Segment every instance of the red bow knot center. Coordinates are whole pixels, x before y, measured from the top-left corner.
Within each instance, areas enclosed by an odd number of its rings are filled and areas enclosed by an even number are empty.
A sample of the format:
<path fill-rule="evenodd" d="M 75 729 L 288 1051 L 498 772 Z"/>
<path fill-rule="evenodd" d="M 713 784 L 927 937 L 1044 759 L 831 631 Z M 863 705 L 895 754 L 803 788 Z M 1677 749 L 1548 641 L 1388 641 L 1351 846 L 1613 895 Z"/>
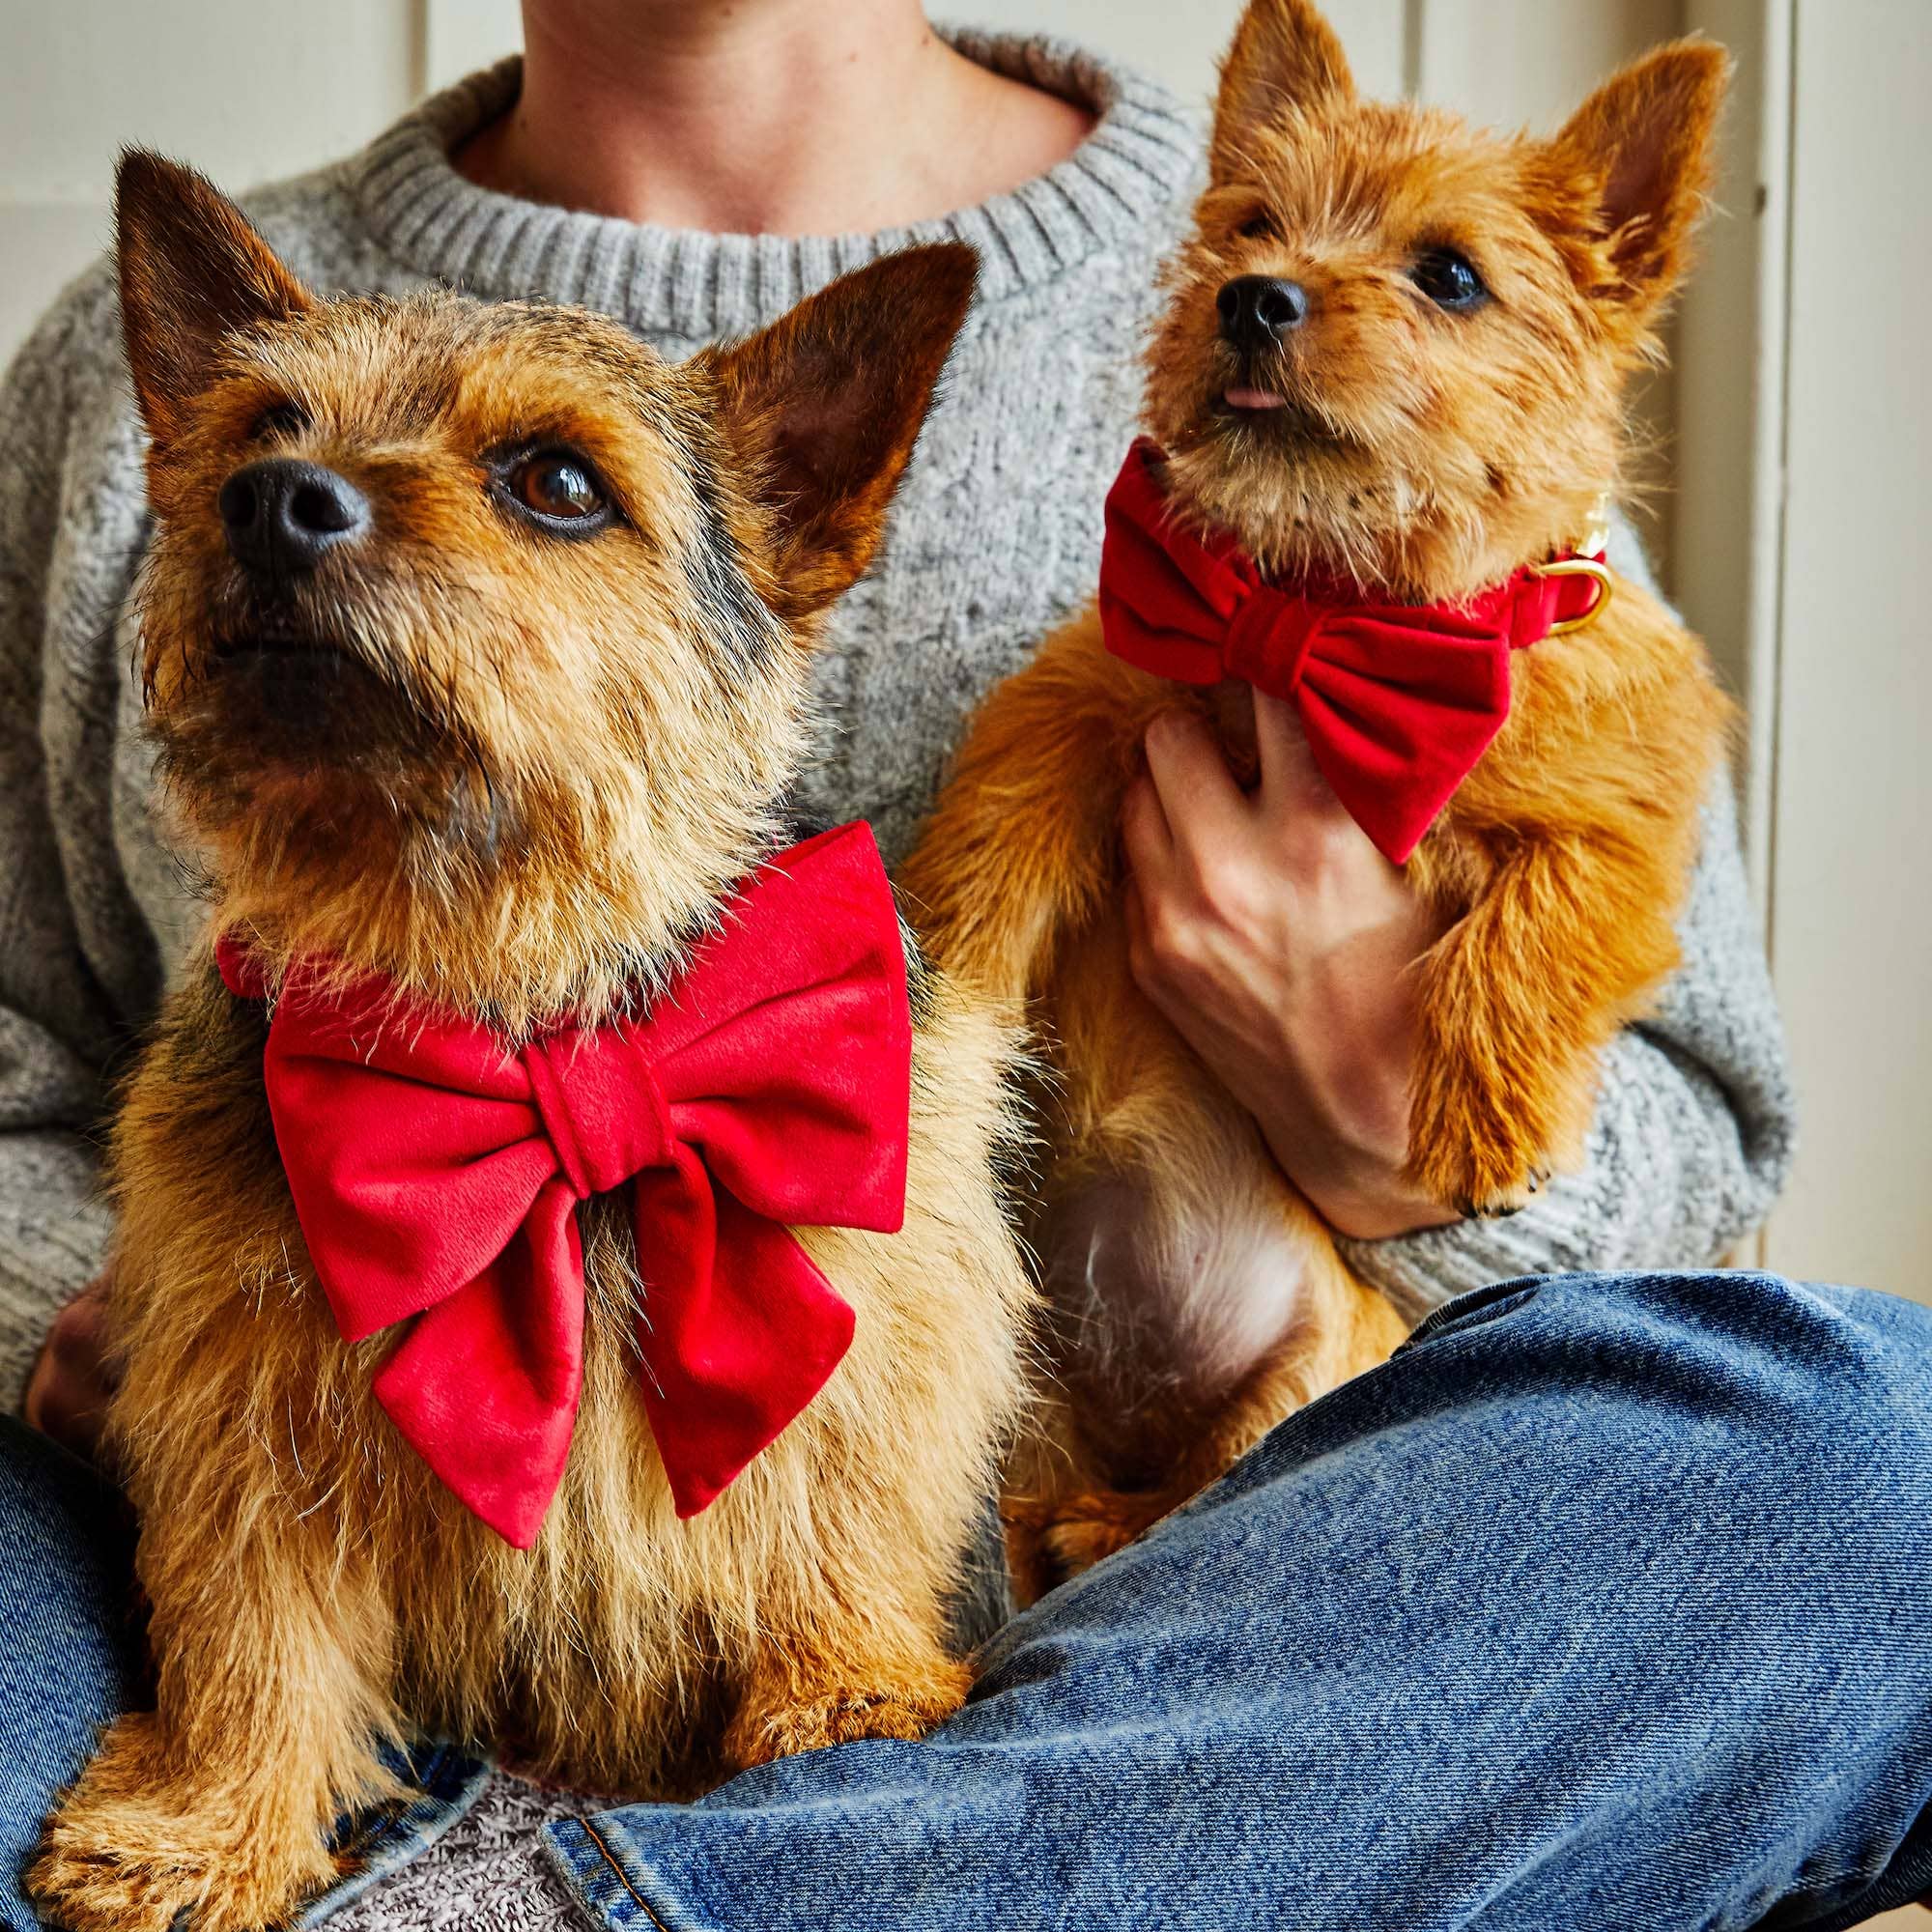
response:
<path fill-rule="evenodd" d="M 529 1043 L 522 1056 L 536 1106 L 567 1184 L 580 1201 L 614 1190 L 650 1169 L 672 1166 L 675 1138 L 668 1104 L 650 1062 L 628 1028 L 618 1022 L 593 1032 L 574 1029 Z"/>
<path fill-rule="evenodd" d="M 1281 700 L 1292 699 L 1300 686 L 1311 648 L 1322 627 L 1325 611 L 1305 598 L 1264 585 L 1257 587 L 1237 605 L 1231 618 L 1224 647 L 1224 666 L 1227 673 Z"/>

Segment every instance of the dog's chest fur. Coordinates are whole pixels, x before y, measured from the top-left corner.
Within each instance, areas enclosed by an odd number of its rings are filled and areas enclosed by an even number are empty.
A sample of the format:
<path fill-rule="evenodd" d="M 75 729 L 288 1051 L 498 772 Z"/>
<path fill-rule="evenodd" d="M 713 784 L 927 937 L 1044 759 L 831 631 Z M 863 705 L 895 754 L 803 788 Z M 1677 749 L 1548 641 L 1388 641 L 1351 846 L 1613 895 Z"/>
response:
<path fill-rule="evenodd" d="M 796 1625 L 832 1567 L 879 1563 L 863 1546 L 869 1479 L 923 1472 L 928 1512 L 900 1526 L 906 1589 L 942 1588 L 1017 1398 L 1025 1290 L 986 1179 L 989 1126 L 1003 1131 L 1006 1035 L 984 1015 L 922 994 L 907 1226 L 897 1237 L 810 1229 L 800 1238 L 862 1316 L 852 1352 L 813 1405 L 702 1514 L 679 1520 L 639 1394 L 640 1289 L 628 1187 L 584 1203 L 585 1372 L 569 1463 L 534 1548 L 517 1551 L 465 1511 L 395 1432 L 371 1388 L 390 1338 L 343 1345 L 311 1270 L 277 1152 L 262 1082 L 262 1009 L 231 998 L 212 972 L 177 996 L 129 1088 L 114 1149 L 123 1217 L 115 1295 L 128 1372 L 114 1418 L 137 1508 L 181 1513 L 189 1491 L 261 1521 L 328 1522 L 341 1564 L 366 1567 L 382 1580 L 397 1707 L 409 1724 L 500 1746 L 525 1768 L 594 1792 L 681 1791 L 705 1780 L 734 1675 L 773 1629 Z"/>

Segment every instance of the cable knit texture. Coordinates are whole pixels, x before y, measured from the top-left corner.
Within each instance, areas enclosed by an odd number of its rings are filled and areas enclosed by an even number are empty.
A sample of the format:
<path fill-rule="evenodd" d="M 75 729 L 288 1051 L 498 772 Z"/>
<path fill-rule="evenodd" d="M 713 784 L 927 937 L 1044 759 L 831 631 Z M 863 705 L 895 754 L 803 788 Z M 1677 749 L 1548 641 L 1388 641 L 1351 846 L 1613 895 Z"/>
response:
<path fill-rule="evenodd" d="M 884 559 L 838 611 L 816 670 L 828 726 L 797 801 L 808 821 L 870 817 L 890 860 L 905 850 L 972 705 L 1094 593 L 1105 493 L 1133 433 L 1155 265 L 1179 237 L 1200 179 L 1200 129 L 1170 96 L 1143 79 L 1054 41 L 960 35 L 958 44 L 987 65 L 1093 105 L 1100 119 L 1087 143 L 1049 173 L 974 210 L 880 235 L 801 240 L 676 232 L 530 205 L 470 186 L 449 165 L 448 151 L 513 99 L 519 69 L 507 62 L 433 99 L 355 157 L 245 199 L 251 215 L 294 269 L 319 290 L 398 293 L 440 281 L 485 299 L 537 296 L 604 309 L 670 356 L 764 324 L 838 273 L 917 241 L 962 238 L 981 253 L 981 291 L 897 504 Z M 109 1226 L 96 1192 L 96 1147 L 108 1084 L 203 919 L 155 816 L 125 603 L 145 532 L 140 437 L 122 364 L 113 278 L 104 263 L 70 288 L 34 334 L 0 389 L 0 1399 L 14 1404 L 52 1309 L 98 1269 Z M 1788 1162 L 1792 1114 L 1782 1044 L 1726 803 L 1718 804 L 1684 929 L 1686 965 L 1652 1018 L 1610 1051 L 1587 1169 L 1560 1180 L 1520 1217 L 1350 1248 L 1353 1263 L 1414 1315 L 1466 1287 L 1532 1268 L 1700 1265 L 1718 1260 L 1765 1213 Z M 569 1924 L 566 1896 L 526 1840 L 547 1801 L 502 1779 L 421 1863 L 378 1885 L 334 1921 L 347 1928 Z"/>

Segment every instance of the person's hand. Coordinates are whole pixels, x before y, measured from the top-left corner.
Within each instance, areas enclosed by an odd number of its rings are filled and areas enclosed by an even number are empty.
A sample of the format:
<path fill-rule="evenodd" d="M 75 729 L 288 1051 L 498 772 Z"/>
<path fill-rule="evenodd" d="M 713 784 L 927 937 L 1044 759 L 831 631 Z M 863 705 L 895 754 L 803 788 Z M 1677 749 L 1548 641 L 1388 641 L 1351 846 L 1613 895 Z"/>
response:
<path fill-rule="evenodd" d="M 98 1460 L 107 1406 L 115 1384 L 106 1336 L 106 1286 L 104 1277 L 91 1284 L 59 1311 L 33 1370 L 22 1405 L 27 1423 L 90 1462 Z"/>
<path fill-rule="evenodd" d="M 1131 875 L 1127 907 L 1135 980 L 1260 1125 L 1278 1161 L 1331 1225 L 1346 1235 L 1378 1239 L 1458 1218 L 1404 1182 L 1414 1021 L 1413 965 L 1440 934 L 1424 906 L 1351 819 L 1315 767 L 1293 707 L 1258 692 L 1254 699 L 1261 779 L 1251 793 L 1235 783 L 1212 727 L 1196 714 L 1176 712 L 1156 720 L 1146 736 L 1147 770 L 1128 789 L 1122 832 Z"/>

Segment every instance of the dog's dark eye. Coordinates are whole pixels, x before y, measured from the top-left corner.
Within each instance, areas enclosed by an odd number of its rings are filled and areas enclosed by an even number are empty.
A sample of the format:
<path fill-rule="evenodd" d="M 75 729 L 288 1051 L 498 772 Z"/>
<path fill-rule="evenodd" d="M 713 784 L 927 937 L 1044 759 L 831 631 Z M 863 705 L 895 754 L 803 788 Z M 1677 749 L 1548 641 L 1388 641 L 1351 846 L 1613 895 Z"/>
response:
<path fill-rule="evenodd" d="M 1257 213 L 1241 223 L 1236 232 L 1242 239 L 1275 239 L 1278 235 L 1277 226 L 1272 216 L 1265 211 Z"/>
<path fill-rule="evenodd" d="M 546 524 L 581 530 L 599 526 L 609 515 L 610 505 L 588 462 L 565 451 L 546 451 L 526 457 L 511 469 L 504 480 L 507 491 L 518 505 Z"/>
<path fill-rule="evenodd" d="M 1467 311 L 1483 303 L 1489 293 L 1476 270 L 1465 257 L 1452 248 L 1440 247 L 1429 249 L 1415 262 L 1410 277 L 1421 292 L 1439 306 L 1450 311 Z"/>
<path fill-rule="evenodd" d="M 270 405 L 259 412 L 250 426 L 250 439 L 256 440 L 298 435 L 308 427 L 311 420 L 307 411 L 299 404 L 291 400 L 282 400 Z"/>

